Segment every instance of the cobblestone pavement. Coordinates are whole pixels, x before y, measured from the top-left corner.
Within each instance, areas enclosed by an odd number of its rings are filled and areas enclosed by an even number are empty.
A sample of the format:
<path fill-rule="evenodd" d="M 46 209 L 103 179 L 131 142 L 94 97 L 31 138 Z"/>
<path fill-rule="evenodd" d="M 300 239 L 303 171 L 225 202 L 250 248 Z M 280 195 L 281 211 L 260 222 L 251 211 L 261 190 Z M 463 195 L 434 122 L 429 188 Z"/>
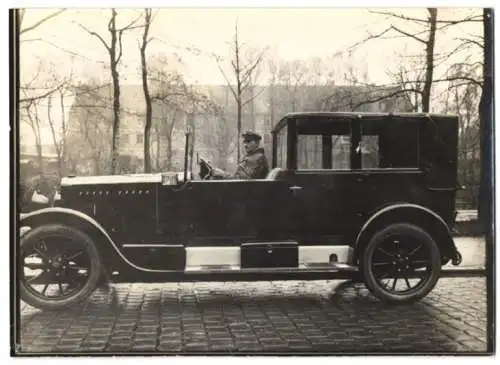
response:
<path fill-rule="evenodd" d="M 242 282 L 212 283 L 126 284 L 112 285 L 108 291 L 99 290 L 82 306 L 58 313 L 42 312 L 22 303 L 21 330 L 21 352 L 101 352 L 144 351 L 185 353 L 214 351 L 222 353 L 247 352 L 263 353 L 300 351 L 343 352 L 486 352 L 486 279 L 480 278 L 442 278 L 432 293 L 418 303 L 404 306 L 387 306 L 375 299 L 362 284 L 354 284 L 343 281 L 303 281 L 250 283 Z"/>

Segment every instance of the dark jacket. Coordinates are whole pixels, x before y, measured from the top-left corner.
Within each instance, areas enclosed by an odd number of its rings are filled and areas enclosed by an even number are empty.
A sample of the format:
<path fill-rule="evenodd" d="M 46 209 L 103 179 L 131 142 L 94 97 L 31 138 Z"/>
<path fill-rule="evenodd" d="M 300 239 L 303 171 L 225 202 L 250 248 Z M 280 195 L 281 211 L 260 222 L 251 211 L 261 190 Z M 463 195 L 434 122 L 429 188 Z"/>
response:
<path fill-rule="evenodd" d="M 256 150 L 244 157 L 242 161 L 238 165 L 237 171 L 235 173 L 233 178 L 238 179 L 264 179 L 267 175 L 269 171 L 269 167 L 263 148 L 257 148 Z"/>

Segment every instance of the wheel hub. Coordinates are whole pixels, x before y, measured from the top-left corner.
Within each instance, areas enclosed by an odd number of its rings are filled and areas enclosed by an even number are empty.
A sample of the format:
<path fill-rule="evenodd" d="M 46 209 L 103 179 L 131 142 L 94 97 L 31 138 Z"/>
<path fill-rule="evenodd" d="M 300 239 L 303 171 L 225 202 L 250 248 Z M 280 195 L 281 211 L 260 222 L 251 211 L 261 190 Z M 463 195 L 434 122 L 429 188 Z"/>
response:
<path fill-rule="evenodd" d="M 66 261 L 60 256 L 55 256 L 48 261 L 52 269 L 57 270 L 55 271 L 60 271 L 61 269 L 65 269 L 66 265 Z"/>
<path fill-rule="evenodd" d="M 408 257 L 404 257 L 398 254 L 393 262 L 393 266 L 398 272 L 410 270 L 410 261 Z"/>

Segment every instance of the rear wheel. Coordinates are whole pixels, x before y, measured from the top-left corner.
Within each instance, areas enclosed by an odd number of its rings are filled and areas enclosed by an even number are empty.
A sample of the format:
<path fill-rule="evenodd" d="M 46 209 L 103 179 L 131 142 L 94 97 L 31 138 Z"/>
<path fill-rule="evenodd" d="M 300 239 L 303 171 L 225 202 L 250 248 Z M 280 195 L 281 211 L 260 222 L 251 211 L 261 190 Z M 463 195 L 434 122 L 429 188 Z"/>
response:
<path fill-rule="evenodd" d="M 101 276 L 102 265 L 100 256 L 94 244 L 88 235 L 74 228 L 62 225 L 43 225 L 30 230 L 24 234 L 21 240 L 19 258 L 19 278 L 21 299 L 32 306 L 42 309 L 50 310 L 66 308 L 75 305 L 84 300 L 94 291 Z"/>
<path fill-rule="evenodd" d="M 398 303 L 411 302 L 416 301 L 427 295 L 435 286 L 439 278 L 441 267 L 440 251 L 435 241 L 427 232 L 416 226 L 404 223 L 399 223 L 388 226 L 376 233 L 365 248 L 360 265 L 365 283 L 370 291 L 381 300 Z"/>

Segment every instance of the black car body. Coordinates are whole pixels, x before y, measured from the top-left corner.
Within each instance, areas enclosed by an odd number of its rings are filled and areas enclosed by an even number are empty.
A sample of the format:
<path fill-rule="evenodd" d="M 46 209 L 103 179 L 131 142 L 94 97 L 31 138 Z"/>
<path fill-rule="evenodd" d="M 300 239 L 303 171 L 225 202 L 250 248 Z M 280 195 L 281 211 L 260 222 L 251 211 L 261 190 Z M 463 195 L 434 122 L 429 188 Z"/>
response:
<path fill-rule="evenodd" d="M 427 294 L 435 285 L 442 266 L 452 260 L 455 265 L 461 260 L 450 233 L 456 213 L 458 119 L 453 116 L 420 114 L 330 113 L 289 113 L 277 123 L 273 131 L 272 169 L 264 180 L 219 180 L 210 178 L 211 165 L 201 159 L 199 179 L 192 172 L 80 177 L 66 177 L 61 182 L 60 198 L 54 206 L 21 215 L 21 225 L 31 227 L 21 238 L 21 265 L 38 273 L 30 276 L 21 274 L 23 298 L 31 304 L 44 308 L 58 308 L 82 300 L 90 294 L 103 274 L 113 282 L 231 280 L 315 279 L 360 277 L 378 298 L 396 301 L 416 300 Z M 78 287 L 72 295 L 65 294 L 48 299 L 33 288 L 38 285 L 44 288 L 48 281 L 58 287 L 63 280 L 68 288 Z M 54 249 L 64 244 L 48 243 L 53 236 L 63 236 L 76 243 L 61 250 Z M 68 254 L 52 254 L 57 251 L 70 251 L 80 246 L 82 261 Z M 26 264 L 26 257 L 39 257 L 37 263 Z M 398 276 L 406 290 L 396 290 Z M 393 278 L 395 284 L 383 284 L 386 278 Z M 57 259 L 65 269 L 53 266 Z M 410 279 L 421 283 L 411 288 Z"/>

